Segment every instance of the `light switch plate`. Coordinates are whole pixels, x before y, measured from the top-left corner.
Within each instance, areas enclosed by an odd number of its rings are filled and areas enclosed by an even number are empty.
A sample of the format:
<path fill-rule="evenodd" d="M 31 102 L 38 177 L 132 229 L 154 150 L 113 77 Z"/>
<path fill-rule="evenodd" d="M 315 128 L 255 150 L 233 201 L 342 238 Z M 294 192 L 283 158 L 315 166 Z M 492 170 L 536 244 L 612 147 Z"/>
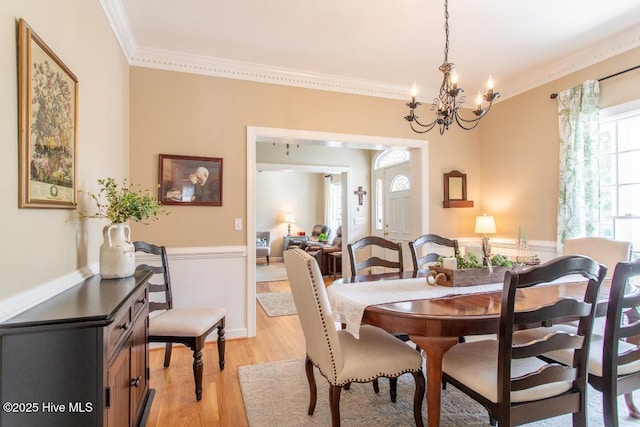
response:
<path fill-rule="evenodd" d="M 238 231 L 241 230 L 242 230 L 242 218 L 235 218 L 234 223 L 234 230 Z"/>

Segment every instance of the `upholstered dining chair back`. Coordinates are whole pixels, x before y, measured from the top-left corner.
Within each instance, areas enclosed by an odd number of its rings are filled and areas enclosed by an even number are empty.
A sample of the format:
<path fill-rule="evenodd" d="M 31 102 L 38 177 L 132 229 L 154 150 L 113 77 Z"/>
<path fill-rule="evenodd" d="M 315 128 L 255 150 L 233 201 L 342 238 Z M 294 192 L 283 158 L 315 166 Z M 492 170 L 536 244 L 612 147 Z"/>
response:
<path fill-rule="evenodd" d="M 607 278 L 612 277 L 616 263 L 624 261 L 629 261 L 631 256 L 632 246 L 631 242 L 621 241 L 599 237 L 581 237 L 583 238 L 565 239 L 562 251 L 562 255 L 583 255 L 593 259 L 600 264 L 604 264 L 608 269 L 607 274 Z"/>
<path fill-rule="evenodd" d="M 573 426 L 587 427 L 586 383 L 589 348 L 599 288 L 605 276 L 606 268 L 587 257 L 576 255 L 556 258 L 540 266 L 522 272 L 506 271 L 503 288 L 498 340 L 485 340 L 459 344 L 446 352 L 443 361 L 443 379 L 476 400 L 489 410 L 492 424 L 497 421 L 499 426 L 513 426 L 553 417 L 563 414 L 573 414 Z M 521 290 L 575 275 L 583 276 L 587 284 L 582 298 L 572 298 L 558 295 L 555 301 L 541 306 L 535 304 L 535 292 L 528 297 L 522 294 Z M 531 339 L 521 334 L 530 329 L 539 330 L 541 325 L 557 323 L 568 317 L 579 320 L 575 335 L 553 330 L 538 338 Z M 568 365 L 542 360 L 541 356 L 552 350 L 568 349 L 572 354 L 572 363 Z M 544 292 L 544 286 L 539 286 L 539 292 Z"/>
<path fill-rule="evenodd" d="M 337 373 L 343 369 L 343 356 L 322 275 L 315 259 L 305 251 L 298 249 L 284 251 L 284 260 L 287 273 L 298 314 L 305 338 L 307 354 L 314 362 L 322 373 L 329 379 L 337 380 Z"/>
<path fill-rule="evenodd" d="M 351 274 L 355 275 L 362 270 L 369 267 L 381 267 L 394 269 L 400 272 L 404 271 L 402 252 L 402 247 L 400 242 L 396 242 L 376 236 L 366 236 L 353 243 L 348 244 L 348 251 L 351 270 Z M 394 259 L 390 259 L 382 258 L 372 253 L 368 258 L 359 260 L 358 253 L 366 248 L 370 248 L 373 252 L 377 247 L 381 252 L 387 250 L 396 255 Z"/>
<path fill-rule="evenodd" d="M 305 338 L 307 356 L 305 360 L 305 368 L 310 394 L 308 414 L 314 414 L 317 397 L 317 390 L 314 372 L 316 366 L 329 383 L 329 402 L 333 427 L 340 427 L 340 412 L 339 405 L 341 390 L 356 382 L 362 383 L 375 381 L 380 377 L 390 378 L 390 394 L 392 403 L 396 401 L 397 379 L 400 375 L 411 373 L 416 381 L 413 401 L 414 419 L 417 426 L 422 427 L 422 403 L 425 393 L 425 380 L 422 368 L 423 360 L 420 354 L 382 329 L 369 325 L 361 325 L 358 339 L 343 329 L 338 330 L 332 314 L 324 282 L 316 261 L 310 254 L 300 249 L 294 249 L 283 252 L 284 260 L 294 300 Z"/>
<path fill-rule="evenodd" d="M 421 236 L 414 241 L 409 242 L 409 247 L 412 258 L 413 266 L 414 271 L 420 270 L 425 264 L 433 263 L 436 262 L 441 255 L 454 256 L 459 252 L 458 240 L 446 238 L 436 234 L 426 234 Z M 445 254 L 437 252 L 431 252 L 421 255 L 421 247 L 428 248 L 431 250 L 435 250 L 436 248 L 430 245 L 435 245 L 441 247 L 445 247 L 452 248 L 452 254 Z"/>

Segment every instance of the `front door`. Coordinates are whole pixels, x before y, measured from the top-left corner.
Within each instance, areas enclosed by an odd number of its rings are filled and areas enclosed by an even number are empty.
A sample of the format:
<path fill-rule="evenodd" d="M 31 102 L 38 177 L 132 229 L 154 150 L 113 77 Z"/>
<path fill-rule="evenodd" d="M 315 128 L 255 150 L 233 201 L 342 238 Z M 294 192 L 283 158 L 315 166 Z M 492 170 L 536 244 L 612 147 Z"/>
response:
<path fill-rule="evenodd" d="M 382 197 L 382 209 L 381 222 L 375 229 L 374 234 L 389 240 L 402 243 L 403 249 L 406 248 L 410 239 L 410 197 L 409 166 L 408 162 L 381 169 L 376 171 L 376 178 L 381 180 L 381 190 L 377 197 Z M 383 254 L 380 249 L 376 255 L 375 251 L 373 254 L 386 259 L 397 259 L 397 255 L 391 251 L 385 250 Z M 383 272 L 384 269 L 379 268 L 373 273 Z"/>

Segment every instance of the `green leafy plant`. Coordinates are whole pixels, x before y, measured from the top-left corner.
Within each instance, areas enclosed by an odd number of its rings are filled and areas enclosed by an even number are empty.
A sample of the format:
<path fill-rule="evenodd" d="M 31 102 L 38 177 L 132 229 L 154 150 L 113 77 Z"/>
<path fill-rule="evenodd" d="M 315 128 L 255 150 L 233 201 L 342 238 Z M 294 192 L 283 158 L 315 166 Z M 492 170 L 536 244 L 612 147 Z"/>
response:
<path fill-rule="evenodd" d="M 328 237 L 326 233 L 322 233 L 318 236 L 318 240 L 321 241 L 327 241 L 328 239 Z"/>
<path fill-rule="evenodd" d="M 167 215 L 169 212 L 163 209 L 156 199 L 148 190 L 144 190 L 135 185 L 124 180 L 120 187 L 113 178 L 107 178 L 105 179 L 99 179 L 100 190 L 97 194 L 91 193 L 87 193 L 96 204 L 97 211 L 89 213 L 83 212 L 79 213 L 80 218 L 107 218 L 113 223 L 124 223 L 130 219 L 148 225 L 152 221 L 156 221 L 161 214 Z"/>
<path fill-rule="evenodd" d="M 478 258 L 472 253 L 468 254 L 468 257 L 463 257 L 458 250 L 455 255 L 457 262 L 457 269 L 476 268 L 480 268 L 484 267 L 482 260 L 478 260 Z M 508 268 L 512 267 L 512 263 L 506 255 L 496 254 L 491 260 L 492 266 L 503 266 Z M 443 256 L 440 256 L 437 261 L 437 266 L 442 267 L 443 265 Z"/>
<path fill-rule="evenodd" d="M 495 266 L 502 266 L 506 267 L 511 268 L 513 264 L 512 262 L 507 256 L 499 254 L 496 254 L 491 260 L 492 265 Z"/>

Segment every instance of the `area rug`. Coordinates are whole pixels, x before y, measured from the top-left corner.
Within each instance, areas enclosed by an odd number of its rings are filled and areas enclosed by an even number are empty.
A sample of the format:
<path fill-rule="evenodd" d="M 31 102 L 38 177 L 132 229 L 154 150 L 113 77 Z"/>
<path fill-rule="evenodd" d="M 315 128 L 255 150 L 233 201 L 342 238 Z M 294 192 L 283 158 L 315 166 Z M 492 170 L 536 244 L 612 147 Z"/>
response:
<path fill-rule="evenodd" d="M 264 364 L 244 366 L 238 368 L 241 390 L 250 427 L 284 427 L 327 426 L 331 424 L 328 402 L 328 383 L 315 369 L 318 388 L 318 398 L 314 416 L 307 415 L 309 400 L 309 391 L 302 358 Z M 394 426 L 414 426 L 412 400 L 415 388 L 413 378 L 409 373 L 399 377 L 397 403 L 390 402 L 388 382 L 381 378 L 379 394 L 375 394 L 371 384 L 352 384 L 351 389 L 342 391 L 340 402 L 342 427 Z M 442 395 L 441 426 L 446 427 L 486 427 L 490 425 L 487 413 L 485 409 L 452 386 L 448 386 Z M 601 410 L 601 394 L 589 388 L 589 426 L 603 426 Z M 570 414 L 526 425 L 532 427 L 565 427 L 572 424 Z M 637 421 L 629 418 L 621 396 L 619 400 L 619 425 L 627 427 L 638 425 Z M 423 408 L 423 419 L 426 425 L 426 399 Z"/>
<path fill-rule="evenodd" d="M 261 306 L 269 317 L 292 315 L 297 314 L 295 304 L 291 292 L 261 292 L 256 294 L 256 297 Z"/>
<path fill-rule="evenodd" d="M 286 269 L 283 262 L 271 261 L 270 264 L 256 264 L 256 282 L 277 281 L 288 280 Z"/>

